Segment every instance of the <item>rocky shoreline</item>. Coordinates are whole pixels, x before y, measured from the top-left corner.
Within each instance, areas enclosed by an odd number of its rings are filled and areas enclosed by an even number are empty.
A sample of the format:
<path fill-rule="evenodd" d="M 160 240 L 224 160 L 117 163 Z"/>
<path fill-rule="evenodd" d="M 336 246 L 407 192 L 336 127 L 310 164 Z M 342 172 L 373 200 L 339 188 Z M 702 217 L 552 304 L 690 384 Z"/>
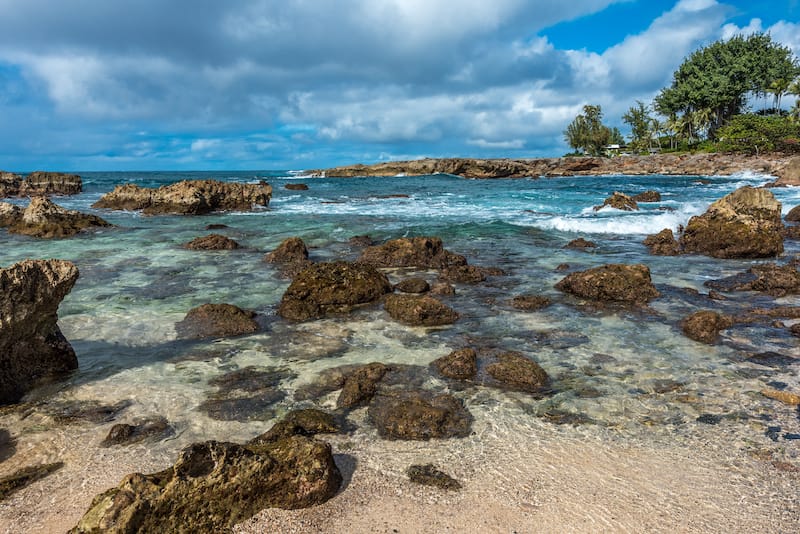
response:
<path fill-rule="evenodd" d="M 349 177 L 447 174 L 476 179 L 579 176 L 618 175 L 677 175 L 724 176 L 747 171 L 773 175 L 779 178 L 775 186 L 800 185 L 800 159 L 782 155 L 751 156 L 713 153 L 709 154 L 664 154 L 645 156 L 620 156 L 611 158 L 589 157 L 576 157 L 525 159 L 480 159 L 466 158 L 426 159 L 407 161 L 385 162 L 369 165 L 361 164 L 309 171 L 312 176 L 339 177 Z"/>

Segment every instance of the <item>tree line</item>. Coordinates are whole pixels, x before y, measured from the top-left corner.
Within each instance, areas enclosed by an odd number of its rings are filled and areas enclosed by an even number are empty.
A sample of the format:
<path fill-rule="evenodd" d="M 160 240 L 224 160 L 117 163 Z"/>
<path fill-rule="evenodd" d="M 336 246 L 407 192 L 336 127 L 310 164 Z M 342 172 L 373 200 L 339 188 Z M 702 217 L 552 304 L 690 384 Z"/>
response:
<path fill-rule="evenodd" d="M 629 150 L 634 151 L 705 149 L 711 151 L 743 151 L 800 150 L 800 63 L 789 48 L 774 41 L 769 34 L 756 33 L 749 36 L 736 36 L 726 41 L 720 40 L 697 50 L 687 57 L 674 73 L 671 85 L 662 89 L 650 105 L 638 100 L 621 118 L 631 128 Z M 603 125 L 601 106 L 587 105 L 564 131 L 565 140 L 577 153 L 603 155 L 608 145 L 624 143 L 620 130 Z M 754 113 L 748 113 L 749 105 L 754 99 L 771 100 L 771 106 Z M 782 99 L 788 95 L 798 96 L 790 111 L 781 109 Z"/>

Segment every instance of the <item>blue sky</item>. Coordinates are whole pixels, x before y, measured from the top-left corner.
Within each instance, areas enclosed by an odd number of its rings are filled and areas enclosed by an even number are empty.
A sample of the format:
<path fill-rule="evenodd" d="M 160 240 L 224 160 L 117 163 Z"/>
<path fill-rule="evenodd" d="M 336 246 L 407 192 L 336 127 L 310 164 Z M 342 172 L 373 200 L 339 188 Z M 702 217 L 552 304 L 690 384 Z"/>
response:
<path fill-rule="evenodd" d="M 459 0 L 226 0 L 81 0 L 0 0 L 0 137 L 0 170 L 125 170 L 306 169 L 352 163 L 424 157 L 556 157 L 567 151 L 562 131 L 586 103 L 602 105 L 607 123 L 624 128 L 619 118 L 638 99 L 649 103 L 687 54 L 702 45 L 740 33 L 766 31 L 800 56 L 800 7 L 797 0 Z"/>

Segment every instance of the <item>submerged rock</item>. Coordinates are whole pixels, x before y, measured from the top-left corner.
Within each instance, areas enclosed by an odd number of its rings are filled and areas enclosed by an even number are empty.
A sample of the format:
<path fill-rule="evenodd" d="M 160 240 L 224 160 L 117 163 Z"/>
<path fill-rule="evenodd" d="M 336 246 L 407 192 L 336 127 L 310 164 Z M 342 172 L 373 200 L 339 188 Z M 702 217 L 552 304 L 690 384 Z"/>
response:
<path fill-rule="evenodd" d="M 240 246 L 236 241 L 220 234 L 210 234 L 210 235 L 199 237 L 183 245 L 184 248 L 191 250 L 234 250 L 239 248 Z"/>
<path fill-rule="evenodd" d="M 486 372 L 496 380 L 513 389 L 524 391 L 536 391 L 546 386 L 549 380 L 547 373 L 537 363 L 518 352 L 507 352 L 496 355 L 496 362 L 486 366 Z"/>
<path fill-rule="evenodd" d="M 536 311 L 545 307 L 549 306 L 552 302 L 549 297 L 538 295 L 520 295 L 515 297 L 510 301 L 510 305 L 514 308 L 523 311 Z"/>
<path fill-rule="evenodd" d="M 259 330 L 259 325 L 255 319 L 257 315 L 254 311 L 242 309 L 230 304 L 204 304 L 189 311 L 184 319 L 174 326 L 180 338 L 188 339 L 197 339 L 238 336 L 255 333 Z"/>
<path fill-rule="evenodd" d="M 605 199 L 604 203 L 599 206 L 595 206 L 593 210 L 598 211 L 603 208 L 608 207 L 625 211 L 638 211 L 638 206 L 635 200 L 629 196 L 621 192 L 615 191 L 612 195 Z"/>
<path fill-rule="evenodd" d="M 596 301 L 607 301 L 627 303 L 643 304 L 660 295 L 651 281 L 649 268 L 641 264 L 628 265 L 620 264 L 609 264 L 603 266 L 569 274 L 555 285 L 556 289 L 584 298 Z"/>
<path fill-rule="evenodd" d="M 357 262 L 366 263 L 378 267 L 408 267 L 440 269 L 467 264 L 466 259 L 462 256 L 451 252 L 444 249 L 442 241 L 439 237 L 416 237 L 393 239 L 383 244 L 366 248 Z"/>
<path fill-rule="evenodd" d="M 376 393 L 378 384 L 384 377 L 388 371 L 388 367 L 381 363 L 376 362 L 361 367 L 347 374 L 344 380 L 343 387 L 336 404 L 337 408 L 344 408 L 348 409 L 356 407 L 360 405 L 368 404 Z"/>
<path fill-rule="evenodd" d="M 717 258 L 752 258 L 773 257 L 783 253 L 781 205 L 767 189 L 745 186 L 714 202 L 703 215 L 691 217 L 680 239 L 681 246 L 685 252 L 702 254 Z"/>
<path fill-rule="evenodd" d="M 133 184 L 119 185 L 111 192 L 100 198 L 92 207 L 122 210 L 141 210 L 147 215 L 168 214 L 197 215 L 218 211 L 252 211 L 254 206 L 267 207 L 271 198 L 272 187 L 264 181 L 257 184 L 230 183 L 213 180 L 186 180 L 154 189 L 141 187 Z"/>
<path fill-rule="evenodd" d="M 733 325 L 733 319 L 729 316 L 723 315 L 712 311 L 704 310 L 693 313 L 683 320 L 681 327 L 684 334 L 691 339 L 700 342 L 708 344 L 715 344 L 719 339 L 719 335 L 721 330 L 729 328 Z"/>
<path fill-rule="evenodd" d="M 475 284 L 485 281 L 487 272 L 482 268 L 470 265 L 459 265 L 443 268 L 440 273 L 439 280 L 452 283 Z"/>
<path fill-rule="evenodd" d="M 126 476 L 120 485 L 97 496 L 89 509 L 71 533 L 113 532 L 214 532 L 229 531 L 234 525 L 251 517 L 264 508 L 273 507 L 295 509 L 319 504 L 331 498 L 339 489 L 342 479 L 341 474 L 334 462 L 330 445 L 304 436 L 292 436 L 272 442 L 243 446 L 232 443 L 209 441 L 191 445 L 182 450 L 174 466 L 163 471 L 148 475 L 136 473 Z"/>
<path fill-rule="evenodd" d="M 573 240 L 566 244 L 564 248 L 582 249 L 593 248 L 597 247 L 596 243 L 585 239 L 581 237 Z"/>
<path fill-rule="evenodd" d="M 788 265 L 780 266 L 772 263 L 752 267 L 748 271 L 720 279 L 707 281 L 703 284 L 716 290 L 727 291 L 760 291 L 776 297 L 782 297 L 787 295 L 800 293 L 800 273 L 795 265 Z"/>
<path fill-rule="evenodd" d="M 436 487 L 441 489 L 452 490 L 457 490 L 461 489 L 461 485 L 458 481 L 447 474 L 441 471 L 434 464 L 427 464 L 423 465 L 412 465 L 405 471 L 411 482 L 418 484 Z"/>
<path fill-rule="evenodd" d="M 108 227 L 112 225 L 99 217 L 72 210 L 68 210 L 54 203 L 46 197 L 33 197 L 27 207 L 22 212 L 21 217 L 9 220 L 8 232 L 40 238 L 59 238 L 70 237 L 84 230 L 95 228 Z M 6 208 L 0 212 L 8 214 L 3 218 L 9 218 L 9 212 Z"/>
<path fill-rule="evenodd" d="M 296 435 L 310 437 L 323 433 L 338 433 L 341 429 L 340 425 L 332 414 L 314 408 L 293 410 L 287 414 L 270 429 L 264 433 L 251 440 L 247 445 L 261 445 Z"/>
<path fill-rule="evenodd" d="M 393 319 L 412 326 L 440 326 L 454 323 L 459 317 L 457 312 L 440 301 L 430 296 L 398 295 L 388 295 L 385 301 L 385 309 Z"/>
<path fill-rule="evenodd" d="M 174 434 L 174 430 L 169 424 L 166 418 L 158 416 L 137 421 L 132 424 L 124 423 L 115 424 L 110 430 L 107 436 L 99 445 L 105 447 L 120 445 L 128 445 L 149 440 L 159 440 L 170 436 Z"/>
<path fill-rule="evenodd" d="M 439 438 L 465 437 L 470 434 L 473 418 L 461 401 L 448 394 L 436 395 L 428 391 L 419 390 L 386 393 L 376 396 L 368 407 L 368 418 L 377 429 L 380 436 L 387 439 L 424 440 Z"/>
<path fill-rule="evenodd" d="M 671 229 L 665 229 L 657 233 L 646 237 L 643 243 L 649 250 L 651 254 L 663 256 L 673 256 L 678 255 L 682 252 L 680 246 Z"/>
<path fill-rule="evenodd" d="M 447 355 L 437 359 L 432 362 L 432 366 L 437 369 L 440 374 L 448 378 L 463 380 L 471 379 L 475 377 L 478 371 L 477 360 L 477 354 L 475 350 L 471 348 L 465 348 L 452 351 Z"/>
<path fill-rule="evenodd" d="M 22 468 L 10 475 L 0 478 L 0 503 L 15 492 L 36 481 L 41 480 L 64 466 L 63 462 L 52 463 Z"/>
<path fill-rule="evenodd" d="M 275 412 L 274 405 L 286 398 L 286 393 L 278 387 L 283 380 L 296 377 L 296 373 L 280 368 L 261 368 L 250 366 L 224 374 L 209 381 L 209 385 L 216 386 L 218 391 L 199 405 L 198 409 L 214 419 L 229 421 L 240 421 L 267 420 L 273 418 Z"/>
<path fill-rule="evenodd" d="M 296 190 L 294 191 L 303 190 L 308 190 L 309 188 L 307 184 L 301 183 L 289 183 L 284 186 L 286 190 Z"/>
<path fill-rule="evenodd" d="M 78 268 L 70 262 L 59 260 L 26 260 L 5 269 L 0 269 L 0 404 L 14 403 L 41 382 L 64 376 L 78 367 L 78 362 L 74 351 L 57 326 L 57 310 L 60 303 L 73 287 L 79 276 Z"/>
<path fill-rule="evenodd" d="M 375 302 L 384 295 L 392 291 L 392 286 L 385 275 L 370 265 L 340 261 L 315 264 L 297 274 L 283 296 L 278 311 L 282 318 L 297 321 L 302 321 L 319 318 L 329 313 L 346 312 L 359 305 Z"/>

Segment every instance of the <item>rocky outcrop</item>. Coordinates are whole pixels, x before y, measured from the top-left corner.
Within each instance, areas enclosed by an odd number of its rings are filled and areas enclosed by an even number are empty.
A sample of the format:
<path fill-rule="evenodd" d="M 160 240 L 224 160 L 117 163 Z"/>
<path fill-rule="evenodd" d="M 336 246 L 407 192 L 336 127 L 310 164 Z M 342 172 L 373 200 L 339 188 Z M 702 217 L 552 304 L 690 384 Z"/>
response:
<path fill-rule="evenodd" d="M 314 264 L 296 275 L 282 297 L 278 312 L 283 318 L 295 321 L 302 321 L 319 318 L 329 313 L 347 312 L 360 305 L 374 302 L 393 290 L 387 277 L 371 265 L 339 261 Z"/>
<path fill-rule="evenodd" d="M 425 326 L 429 327 L 453 324 L 459 317 L 457 312 L 433 297 L 426 295 L 422 296 L 395 294 L 387 296 L 385 303 L 385 309 L 394 320 L 413 326 Z"/>
<path fill-rule="evenodd" d="M 277 440 L 244 445 L 213 441 L 194 444 L 184 448 L 174 466 L 158 473 L 146 475 L 136 473 L 126 476 L 118 486 L 95 497 L 90 508 L 71 533 L 179 532 L 225 532 L 265 508 L 297 509 L 322 503 L 331 498 L 339 489 L 343 477 L 334 462 L 330 445 L 307 437 L 294 435 Z"/>
<path fill-rule="evenodd" d="M 720 279 L 707 281 L 703 284 L 716 290 L 727 291 L 759 291 L 775 297 L 781 297 L 792 294 L 800 294 L 800 273 L 795 265 L 786 265 L 780 266 L 772 263 L 755 266 L 743 273 Z"/>
<path fill-rule="evenodd" d="M 19 206 L 4 202 L 0 202 L 0 227 L 5 227 L 13 225 L 20 221 L 24 210 Z"/>
<path fill-rule="evenodd" d="M 616 209 L 624 211 L 636 211 L 639 209 L 635 200 L 629 196 L 621 192 L 615 191 L 612 195 L 605 199 L 602 205 L 596 206 L 594 207 L 594 211 L 598 211 L 606 207 L 610 207 Z"/>
<path fill-rule="evenodd" d="M 286 190 L 302 191 L 307 190 L 309 189 L 308 185 L 303 183 L 289 183 L 284 186 Z"/>
<path fill-rule="evenodd" d="M 800 204 L 791 209 L 784 218 L 786 222 L 800 222 Z"/>
<path fill-rule="evenodd" d="M 242 309 L 230 304 L 204 304 L 189 311 L 183 320 L 174 326 L 180 338 L 188 339 L 200 339 L 237 336 L 255 333 L 259 330 L 259 325 L 255 319 L 257 315 L 254 311 Z"/>
<path fill-rule="evenodd" d="M 230 250 L 234 250 L 239 248 L 239 244 L 234 240 L 220 234 L 210 234 L 206 236 L 199 237 L 183 245 L 183 248 L 191 250 L 205 250 L 209 251 Z"/>
<path fill-rule="evenodd" d="M 345 377 L 343 387 L 337 400 L 337 408 L 342 408 L 349 409 L 361 405 L 368 404 L 377 392 L 378 383 L 381 381 L 388 371 L 388 367 L 384 364 L 375 362 L 361 367 L 350 373 Z"/>
<path fill-rule="evenodd" d="M 444 173 L 470 178 L 504 178 L 547 177 L 585 175 L 650 175 L 654 174 L 714 176 L 729 175 L 745 171 L 776 174 L 786 178 L 786 183 L 791 183 L 791 171 L 786 167 L 791 158 L 781 156 L 755 157 L 744 155 L 720 154 L 660 154 L 647 156 L 620 156 L 612 158 L 585 157 L 548 158 L 519 160 L 507 159 L 472 159 L 462 158 L 440 159 L 427 159 L 397 162 L 385 162 L 372 165 L 355 165 L 315 171 L 311 171 L 311 175 L 332 177 L 422 175 Z"/>
<path fill-rule="evenodd" d="M 73 287 L 79 276 L 78 269 L 71 262 L 59 260 L 27 260 L 0 271 L 0 405 L 19 401 L 22 396 L 41 382 L 63 376 L 79 366 L 74 351 L 57 326 L 57 309 L 60 303 Z"/>
<path fill-rule="evenodd" d="M 633 196 L 632 200 L 636 202 L 661 202 L 661 195 L 658 191 L 648 190 Z"/>
<path fill-rule="evenodd" d="M 794 186 L 800 186 L 800 157 L 794 157 L 774 171 L 773 174 L 777 174 L 778 178 L 772 185 L 777 187 Z"/>
<path fill-rule="evenodd" d="M 264 256 L 264 262 L 277 264 L 280 268 L 282 275 L 290 278 L 314 264 L 309 258 L 309 252 L 303 240 L 298 237 L 290 237 L 281 242 L 277 248 Z"/>
<path fill-rule="evenodd" d="M 80 176 L 72 174 L 39 171 L 33 172 L 25 177 L 16 174 L 0 171 L 0 198 L 11 196 L 58 195 L 73 195 L 82 192 L 82 181 Z"/>
<path fill-rule="evenodd" d="M 26 208 L 20 212 L 3 206 L 10 206 L 5 203 L 0 203 L 0 226 L 7 222 L 8 231 L 12 233 L 47 239 L 71 237 L 82 231 L 97 228 L 109 227 L 113 225 L 97 216 L 63 208 L 54 203 L 46 197 L 33 197 Z"/>
<path fill-rule="evenodd" d="M 589 248 L 595 248 L 597 247 L 596 243 L 581 237 L 582 238 L 577 238 L 571 241 L 564 246 L 564 248 L 581 249 L 581 250 Z"/>
<path fill-rule="evenodd" d="M 511 299 L 510 304 L 513 308 L 523 311 L 531 312 L 532 311 L 536 311 L 550 305 L 552 301 L 548 297 L 537 295 L 519 295 Z"/>
<path fill-rule="evenodd" d="M 451 252 L 445 249 L 441 239 L 437 237 L 414 237 L 394 239 L 380 245 L 367 247 L 359 258 L 358 262 L 372 265 L 376 267 L 414 267 L 422 269 L 442 269 L 467 264 L 466 259 L 462 256 Z"/>
<path fill-rule="evenodd" d="M 131 184 L 117 186 L 114 190 L 100 198 L 92 207 L 120 210 L 139 210 L 148 215 L 168 214 L 197 215 L 220 211 L 251 211 L 256 207 L 267 207 L 271 198 L 272 187 L 264 181 L 257 184 L 248 184 L 207 180 L 188 180 L 156 188 L 146 188 Z"/>
<path fill-rule="evenodd" d="M 649 250 L 651 254 L 663 256 L 673 256 L 681 254 L 681 249 L 680 245 L 674 236 L 672 230 L 667 228 L 657 234 L 653 234 L 646 237 L 643 243 Z"/>
<path fill-rule="evenodd" d="M 682 322 L 681 327 L 684 334 L 691 339 L 702 343 L 711 344 L 715 344 L 719 339 L 720 331 L 724 329 L 729 328 L 733 325 L 733 318 L 711 311 L 705 310 L 693 313 Z"/>
<path fill-rule="evenodd" d="M 680 239 L 680 244 L 685 252 L 702 254 L 717 258 L 752 258 L 775 257 L 783 252 L 781 205 L 769 190 L 745 186 L 714 202 L 703 215 L 691 217 Z"/>
<path fill-rule="evenodd" d="M 583 271 L 575 272 L 568 275 L 555 285 L 556 289 L 587 299 L 600 302 L 604 301 L 638 304 L 643 304 L 660 295 L 651 281 L 649 268 L 641 264 L 628 265 L 620 264 L 611 264 Z"/>
<path fill-rule="evenodd" d="M 507 352 L 496 355 L 496 361 L 486 367 L 486 373 L 509 388 L 522 391 L 536 391 L 547 385 L 549 377 L 539 364 L 518 352 Z"/>
<path fill-rule="evenodd" d="M 400 391 L 383 393 L 375 397 L 368 408 L 368 418 L 377 429 L 380 436 L 389 439 L 416 440 L 427 440 L 437 438 L 465 437 L 470 434 L 473 418 L 461 401 L 449 394 L 437 394 L 422 390 Z"/>
<path fill-rule="evenodd" d="M 447 355 L 439 358 L 432 362 L 432 366 L 444 377 L 460 380 L 465 380 L 474 378 L 478 372 L 477 359 L 477 354 L 475 350 L 471 348 L 464 348 L 453 351 Z"/>
<path fill-rule="evenodd" d="M 429 283 L 423 278 L 408 278 L 394 285 L 394 289 L 404 293 L 421 294 L 430 291 L 431 287 Z"/>

